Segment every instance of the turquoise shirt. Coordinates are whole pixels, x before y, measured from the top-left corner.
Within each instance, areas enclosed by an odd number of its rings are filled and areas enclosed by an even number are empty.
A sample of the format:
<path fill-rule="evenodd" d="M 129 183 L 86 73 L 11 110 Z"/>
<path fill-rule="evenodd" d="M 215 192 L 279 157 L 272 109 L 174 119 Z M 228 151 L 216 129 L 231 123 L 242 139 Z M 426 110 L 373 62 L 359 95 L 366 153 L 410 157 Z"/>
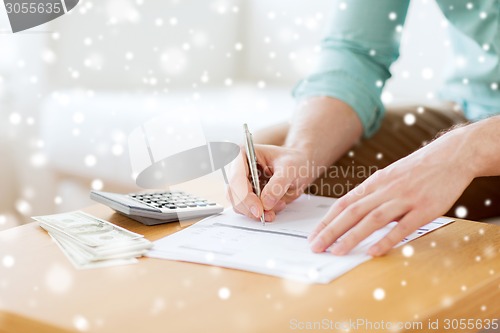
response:
<path fill-rule="evenodd" d="M 314 96 L 328 96 L 342 100 L 348 104 L 356 111 L 364 127 L 364 135 L 368 137 L 377 131 L 385 110 L 380 98 L 384 82 L 391 76 L 389 68 L 399 55 L 399 41 L 410 0 L 335 0 L 333 13 L 326 37 L 322 40 L 322 49 L 318 68 L 307 78 L 298 83 L 293 92 L 294 96 L 299 99 Z M 459 104 L 469 120 L 475 121 L 500 113 L 500 0 L 435 0 L 449 22 L 448 32 L 454 57 L 445 69 L 445 81 L 439 95 L 443 100 L 453 101 Z"/>

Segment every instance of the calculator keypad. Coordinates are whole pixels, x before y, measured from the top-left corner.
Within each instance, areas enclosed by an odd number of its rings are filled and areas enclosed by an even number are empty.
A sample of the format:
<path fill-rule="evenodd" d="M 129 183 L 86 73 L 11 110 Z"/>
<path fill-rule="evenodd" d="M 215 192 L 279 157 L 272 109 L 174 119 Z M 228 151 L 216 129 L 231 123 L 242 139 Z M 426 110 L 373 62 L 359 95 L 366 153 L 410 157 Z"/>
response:
<path fill-rule="evenodd" d="M 141 202 L 159 209 L 191 209 L 199 207 L 215 206 L 216 203 L 182 192 L 156 192 L 154 193 L 137 193 L 129 194 L 129 196 Z"/>

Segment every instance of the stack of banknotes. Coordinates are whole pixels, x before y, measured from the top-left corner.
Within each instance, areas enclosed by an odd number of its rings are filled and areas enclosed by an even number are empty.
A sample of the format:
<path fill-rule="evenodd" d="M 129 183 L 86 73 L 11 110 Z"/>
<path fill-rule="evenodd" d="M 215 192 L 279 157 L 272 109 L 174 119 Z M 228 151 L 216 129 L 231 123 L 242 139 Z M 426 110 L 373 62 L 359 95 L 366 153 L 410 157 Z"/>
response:
<path fill-rule="evenodd" d="M 151 248 L 153 244 L 141 235 L 132 232 L 106 221 L 78 211 L 68 213 L 33 217 L 45 231 L 46 230 L 73 264 L 79 269 L 118 265 L 133 263 L 137 262 L 137 258 L 145 254 Z"/>

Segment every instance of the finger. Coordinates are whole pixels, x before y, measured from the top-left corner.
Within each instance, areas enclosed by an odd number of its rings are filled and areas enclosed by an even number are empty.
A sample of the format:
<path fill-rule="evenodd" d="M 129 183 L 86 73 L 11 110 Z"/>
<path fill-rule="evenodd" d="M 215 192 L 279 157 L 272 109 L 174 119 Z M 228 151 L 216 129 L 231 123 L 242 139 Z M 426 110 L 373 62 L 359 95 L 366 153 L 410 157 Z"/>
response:
<path fill-rule="evenodd" d="M 385 195 L 377 193 L 378 194 L 373 194 L 355 202 L 341 212 L 334 220 L 329 223 L 324 220 L 321 222 L 323 225 L 327 224 L 311 242 L 311 247 L 314 252 L 323 252 L 340 237 L 343 235 L 355 225 L 361 221 L 367 214 L 386 201 Z"/>
<path fill-rule="evenodd" d="M 252 186 L 248 179 L 248 167 L 246 161 L 246 155 L 241 151 L 239 157 L 235 159 L 231 165 L 229 185 L 228 184 L 227 194 L 235 211 L 253 218 L 260 218 L 263 211 L 262 203 L 258 197 L 253 192 Z"/>
<path fill-rule="evenodd" d="M 275 213 L 279 213 L 281 211 L 286 208 L 286 202 L 282 200 L 281 200 L 274 206 L 273 210 Z"/>
<path fill-rule="evenodd" d="M 264 212 L 265 220 L 266 222 L 270 222 L 274 221 L 276 217 L 276 213 L 274 211 L 270 210 L 271 211 L 266 211 Z"/>
<path fill-rule="evenodd" d="M 245 215 L 253 219 L 260 219 L 263 210 L 261 204 L 260 199 L 253 193 L 248 193 L 247 197 L 237 204 L 233 206 L 233 210 L 238 213 Z"/>
<path fill-rule="evenodd" d="M 368 254 L 372 256 L 380 256 L 386 254 L 390 250 L 402 240 L 413 232 L 418 229 L 419 226 L 424 224 L 427 220 L 426 218 L 422 218 L 422 214 L 417 211 L 413 210 L 404 216 L 396 226 L 384 237 L 378 242 L 374 245 L 368 250 Z"/>
<path fill-rule="evenodd" d="M 333 245 L 331 253 L 337 255 L 344 255 L 348 253 L 360 243 L 374 232 L 408 212 L 410 208 L 409 204 L 396 200 L 387 202 L 376 208 L 368 214 L 355 226 L 347 233 L 345 237 Z"/>
<path fill-rule="evenodd" d="M 284 166 L 275 169 L 273 175 L 263 189 L 261 195 L 262 202 L 265 210 L 271 210 L 286 193 L 293 182 L 296 178 L 293 172 L 288 172 Z"/>
<path fill-rule="evenodd" d="M 344 211 L 353 204 L 371 193 L 367 191 L 363 184 L 362 184 L 357 187 L 346 194 L 335 202 L 313 231 L 308 238 L 309 242 L 313 242 L 320 233 L 333 221 Z"/>
<path fill-rule="evenodd" d="M 306 187 L 307 186 L 302 186 L 299 188 L 297 188 L 292 185 L 287 192 L 282 198 L 283 201 L 288 204 L 289 203 L 295 200 L 302 195 Z"/>

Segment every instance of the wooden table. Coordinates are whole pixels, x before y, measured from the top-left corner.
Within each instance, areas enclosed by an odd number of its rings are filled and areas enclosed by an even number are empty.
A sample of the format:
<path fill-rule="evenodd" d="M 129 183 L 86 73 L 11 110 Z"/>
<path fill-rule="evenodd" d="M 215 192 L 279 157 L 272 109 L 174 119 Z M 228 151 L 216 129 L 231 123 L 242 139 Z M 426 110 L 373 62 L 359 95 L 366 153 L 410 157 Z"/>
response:
<path fill-rule="evenodd" d="M 297 326 L 317 322 L 335 327 L 335 323 L 364 320 L 375 325 L 382 322 L 422 323 L 422 328 L 395 330 L 407 332 L 471 332 L 479 329 L 444 330 L 444 319 L 491 319 L 500 317 L 500 226 L 459 220 L 453 223 L 418 239 L 411 243 L 415 250 L 413 257 L 404 257 L 399 249 L 393 250 L 389 255 L 366 262 L 327 285 L 307 285 L 253 273 L 194 264 L 147 258 L 141 258 L 139 264 L 90 270 L 76 270 L 44 231 L 34 223 L 0 232 L 0 332 L 27 332 L 32 333 L 82 331 L 101 332 L 312 332 Z M 151 227 L 147 227 L 122 216 L 101 205 L 94 205 L 85 211 L 142 234 L 152 241 L 181 229 L 179 223 Z M 377 301 L 373 295 L 378 287 L 385 291 L 385 298 Z M 428 321 L 440 320 L 438 330 L 427 330 Z M 224 300 L 218 296 L 222 287 L 230 291 L 230 297 Z M 350 332 L 387 332 L 388 330 L 370 330 L 365 326 Z M 339 330 L 323 328 L 315 331 L 334 332 Z"/>

